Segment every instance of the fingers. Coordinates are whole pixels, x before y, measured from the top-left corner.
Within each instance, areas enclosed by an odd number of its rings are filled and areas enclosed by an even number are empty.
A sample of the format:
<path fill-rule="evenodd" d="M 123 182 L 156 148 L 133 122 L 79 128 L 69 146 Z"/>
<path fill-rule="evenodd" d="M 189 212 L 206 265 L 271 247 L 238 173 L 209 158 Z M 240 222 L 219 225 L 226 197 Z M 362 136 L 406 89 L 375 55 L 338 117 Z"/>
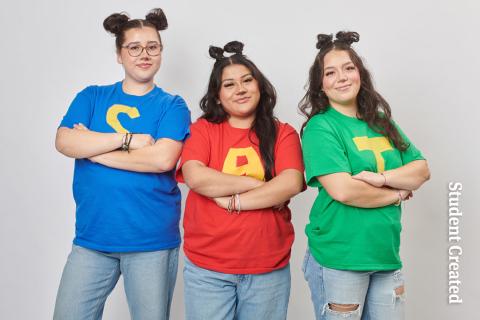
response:
<path fill-rule="evenodd" d="M 80 130 L 88 131 L 88 128 L 81 123 L 77 123 L 79 124 L 74 124 L 73 127 L 73 129 Z"/>

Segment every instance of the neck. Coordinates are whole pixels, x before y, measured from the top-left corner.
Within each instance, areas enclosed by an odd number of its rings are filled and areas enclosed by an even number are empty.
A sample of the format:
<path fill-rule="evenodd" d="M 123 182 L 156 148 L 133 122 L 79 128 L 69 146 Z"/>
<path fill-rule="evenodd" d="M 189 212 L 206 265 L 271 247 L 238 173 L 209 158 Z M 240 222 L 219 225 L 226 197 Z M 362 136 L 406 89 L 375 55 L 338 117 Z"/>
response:
<path fill-rule="evenodd" d="M 336 102 L 330 101 L 330 105 L 337 111 L 347 116 L 351 117 L 356 118 L 357 116 L 358 107 L 356 101 L 348 102 L 350 103 L 341 104 Z"/>
<path fill-rule="evenodd" d="M 153 79 L 147 82 L 139 82 L 133 81 L 127 78 L 125 78 L 122 83 L 122 88 L 125 93 L 132 95 L 141 96 L 146 94 L 151 91 L 154 87 Z"/>
<path fill-rule="evenodd" d="M 253 115 L 247 118 L 238 118 L 230 116 L 228 119 L 228 122 L 232 127 L 242 129 L 247 129 L 251 128 L 252 125 L 255 118 L 255 115 Z"/>

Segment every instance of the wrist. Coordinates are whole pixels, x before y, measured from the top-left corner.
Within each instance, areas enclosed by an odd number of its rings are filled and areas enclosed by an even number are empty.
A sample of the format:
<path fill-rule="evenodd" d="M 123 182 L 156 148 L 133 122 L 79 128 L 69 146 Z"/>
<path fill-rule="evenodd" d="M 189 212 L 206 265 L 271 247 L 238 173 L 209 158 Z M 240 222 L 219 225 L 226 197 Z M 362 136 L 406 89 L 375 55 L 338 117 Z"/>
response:
<path fill-rule="evenodd" d="M 399 206 L 404 199 L 400 190 L 396 190 L 395 189 L 397 198 L 396 202 L 392 203 L 396 206 Z"/>
<path fill-rule="evenodd" d="M 383 179 L 383 184 L 380 186 L 383 187 L 387 186 L 387 180 L 386 176 L 384 172 L 380 172 L 382 173 L 379 173 Z"/>

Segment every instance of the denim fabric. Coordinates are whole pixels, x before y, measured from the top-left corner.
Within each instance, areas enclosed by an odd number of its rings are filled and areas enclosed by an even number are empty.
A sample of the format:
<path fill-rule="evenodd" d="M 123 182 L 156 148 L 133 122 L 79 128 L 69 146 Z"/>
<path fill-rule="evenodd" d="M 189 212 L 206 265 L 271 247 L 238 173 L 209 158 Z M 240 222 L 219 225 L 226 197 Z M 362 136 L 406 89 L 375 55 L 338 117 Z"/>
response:
<path fill-rule="evenodd" d="M 178 262 L 178 248 L 158 251 L 125 253 L 108 253 L 96 251 L 73 245 L 72 249 L 64 269 L 57 296 L 54 314 L 54 320 L 98 320 L 102 318 L 105 301 L 115 286 L 120 276 L 123 275 L 125 292 L 127 297 L 131 318 L 135 320 L 169 319 L 170 307 L 176 279 Z"/>
<path fill-rule="evenodd" d="M 397 295 L 394 290 L 404 285 L 402 273 L 398 270 L 392 271 L 371 271 L 365 272 L 331 269 L 321 266 L 307 250 L 302 268 L 306 279 L 310 288 L 312 301 L 314 305 L 315 315 L 317 320 L 349 319 L 356 320 L 404 320 L 404 295 Z M 341 312 L 331 310 L 329 304 L 353 304 L 358 305 L 357 309 L 353 311 Z"/>
<path fill-rule="evenodd" d="M 281 269 L 262 274 L 228 274 L 212 271 L 196 266 L 185 257 L 184 278 L 186 320 L 225 320 L 231 319 L 242 320 L 253 320 L 257 319 L 280 320 L 286 319 L 290 290 L 291 275 L 289 265 Z"/>

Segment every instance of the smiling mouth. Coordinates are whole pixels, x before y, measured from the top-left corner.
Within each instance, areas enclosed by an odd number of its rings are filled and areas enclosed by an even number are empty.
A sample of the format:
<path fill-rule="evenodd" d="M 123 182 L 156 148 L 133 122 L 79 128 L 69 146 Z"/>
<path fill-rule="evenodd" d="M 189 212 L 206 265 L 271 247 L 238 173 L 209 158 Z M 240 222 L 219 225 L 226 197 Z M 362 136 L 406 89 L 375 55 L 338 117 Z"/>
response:
<path fill-rule="evenodd" d="M 250 99 L 250 97 L 243 97 L 245 98 L 237 99 L 236 101 L 237 103 L 242 104 L 248 102 Z"/>
<path fill-rule="evenodd" d="M 147 69 L 152 65 L 150 64 L 140 64 L 136 66 L 138 66 L 138 67 L 143 69 Z"/>
<path fill-rule="evenodd" d="M 348 90 L 351 86 L 351 84 L 343 86 L 340 87 L 337 87 L 336 90 L 340 91 L 344 91 Z"/>

